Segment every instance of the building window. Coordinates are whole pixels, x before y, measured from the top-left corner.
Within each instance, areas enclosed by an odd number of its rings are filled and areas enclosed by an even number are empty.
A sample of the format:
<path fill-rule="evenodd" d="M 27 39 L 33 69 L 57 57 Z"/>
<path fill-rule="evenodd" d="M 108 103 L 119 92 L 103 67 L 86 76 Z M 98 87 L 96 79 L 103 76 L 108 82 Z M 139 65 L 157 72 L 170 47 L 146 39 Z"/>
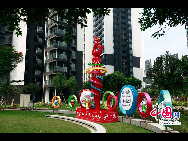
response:
<path fill-rule="evenodd" d="M 11 44 L 12 42 L 12 36 L 5 36 L 5 40 L 4 43 L 7 44 Z"/>

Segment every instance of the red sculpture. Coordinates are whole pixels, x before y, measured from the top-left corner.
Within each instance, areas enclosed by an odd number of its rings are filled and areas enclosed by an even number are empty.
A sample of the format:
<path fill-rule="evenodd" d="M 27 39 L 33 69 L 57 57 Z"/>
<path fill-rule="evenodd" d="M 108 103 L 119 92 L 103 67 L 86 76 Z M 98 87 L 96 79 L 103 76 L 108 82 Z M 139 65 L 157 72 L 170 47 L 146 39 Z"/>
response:
<path fill-rule="evenodd" d="M 100 44 L 100 38 L 97 38 L 97 36 L 95 36 L 94 41 L 95 42 L 94 47 L 92 51 L 93 58 L 92 59 L 92 68 L 86 69 L 86 73 L 92 74 L 92 78 L 89 80 L 94 83 L 90 86 L 93 88 L 90 92 L 94 94 L 95 107 L 93 110 L 92 108 L 86 109 L 85 107 L 81 106 L 81 108 L 77 108 L 76 113 L 76 117 L 78 118 L 96 122 L 105 123 L 114 122 L 118 121 L 118 117 L 117 112 L 118 111 L 114 110 L 116 108 L 111 108 L 111 110 L 104 109 L 100 109 L 100 95 L 101 89 L 103 86 L 102 82 L 103 78 L 102 79 L 103 73 L 107 73 L 107 69 L 103 68 L 100 67 L 103 65 L 100 60 L 100 56 L 102 52 L 103 46 L 98 44 Z M 81 95 L 83 91 L 79 94 Z"/>

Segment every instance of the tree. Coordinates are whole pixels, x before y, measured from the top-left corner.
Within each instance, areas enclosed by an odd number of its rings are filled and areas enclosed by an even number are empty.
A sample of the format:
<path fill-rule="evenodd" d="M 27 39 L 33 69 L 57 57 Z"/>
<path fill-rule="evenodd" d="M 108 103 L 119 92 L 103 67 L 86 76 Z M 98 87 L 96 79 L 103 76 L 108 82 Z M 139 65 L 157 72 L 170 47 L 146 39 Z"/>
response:
<path fill-rule="evenodd" d="M 161 55 L 159 58 L 158 56 L 156 60 L 154 63 L 153 67 L 148 70 L 146 74 L 147 79 L 149 79 L 153 81 L 153 85 L 157 85 L 158 89 L 160 90 L 164 89 L 165 90 L 170 90 L 168 91 L 172 94 L 176 94 L 177 91 L 184 88 L 184 76 L 187 75 L 187 70 L 183 70 L 188 67 L 188 61 L 186 64 L 186 57 L 182 57 L 185 59 L 180 60 L 173 57 L 169 55 L 168 50 L 165 55 Z"/>
<path fill-rule="evenodd" d="M 120 71 L 115 71 L 115 73 L 113 73 L 103 76 L 103 85 L 102 90 L 103 92 L 107 91 L 111 91 L 116 93 L 116 92 L 120 91 L 122 87 L 128 83 L 128 82 L 123 73 L 118 72 Z"/>
<path fill-rule="evenodd" d="M 60 96 L 61 94 L 61 100 L 62 98 L 62 94 L 63 96 L 62 90 L 66 88 L 67 87 L 67 83 L 66 80 L 67 82 L 67 77 L 61 73 L 59 71 L 56 76 L 52 78 L 52 86 L 56 89 L 61 91 Z M 66 103 L 65 99 L 64 97 L 65 105 Z"/>
<path fill-rule="evenodd" d="M 13 91 L 14 92 L 9 94 L 11 97 L 12 95 L 12 107 L 13 105 L 13 96 L 15 96 L 19 95 L 21 91 L 20 88 L 16 87 L 18 86 L 13 85 L 12 87 Z"/>
<path fill-rule="evenodd" d="M 78 85 L 77 86 L 77 82 L 74 77 L 75 76 L 71 76 L 69 79 L 68 81 L 67 79 L 67 85 L 71 91 L 71 95 L 72 95 L 72 91 L 76 90 L 75 89 Z"/>
<path fill-rule="evenodd" d="M 35 93 L 36 93 L 40 90 L 38 85 L 37 85 L 33 83 L 28 83 L 30 84 L 25 85 L 22 89 L 23 94 L 32 94 L 32 102 L 36 101 L 35 100 Z"/>
<path fill-rule="evenodd" d="M 6 108 L 7 96 L 10 95 L 12 92 L 13 94 L 13 87 L 10 83 L 8 79 L 3 83 L 2 84 L 0 88 L 0 92 L 1 96 L 5 95 L 6 96 L 5 99 L 5 106 Z"/>
<path fill-rule="evenodd" d="M 52 20 L 54 20 L 50 16 L 49 8 L 4 8 L 0 8 L 0 24 L 9 25 L 8 30 L 12 31 L 16 30 L 16 32 L 17 36 L 22 35 L 22 31 L 20 29 L 19 24 L 21 20 L 26 22 L 28 24 L 34 23 L 36 21 L 40 23 L 40 24 L 46 21 L 47 18 L 49 18 Z M 67 31 L 66 38 L 63 38 L 63 40 L 67 41 L 69 38 L 70 33 L 72 33 L 72 24 L 80 24 L 82 28 L 83 27 L 87 27 L 87 18 L 86 14 L 87 14 L 91 13 L 91 9 L 97 17 L 101 17 L 107 15 L 111 11 L 107 8 L 50 8 L 53 11 L 57 11 L 58 15 L 61 19 L 61 20 L 65 19 L 68 20 L 66 25 L 65 23 L 64 27 L 67 27 L 65 26 L 69 25 L 71 29 L 66 29 Z"/>
<path fill-rule="evenodd" d="M 158 90 L 157 86 L 156 86 L 152 84 L 151 86 L 147 87 L 142 89 L 141 92 L 145 92 L 149 94 L 149 95 L 155 102 L 155 98 L 159 96 L 160 91 Z"/>
<path fill-rule="evenodd" d="M 136 90 L 140 89 L 142 86 L 142 81 L 132 76 L 132 77 L 127 78 L 128 83 L 125 85 L 130 85 L 134 86 Z"/>
<path fill-rule="evenodd" d="M 23 57 L 22 52 L 18 53 L 15 49 L 14 47 L 8 47 L 5 45 L 1 45 L 0 43 L 0 78 L 1 78 L 7 74 L 9 74 L 13 69 L 17 67 L 17 64 L 21 62 L 22 60 L 23 62 Z"/>
<path fill-rule="evenodd" d="M 144 8 L 142 14 L 140 19 L 139 17 L 139 22 L 141 26 L 141 31 L 145 31 L 146 29 L 150 28 L 158 23 L 159 23 L 160 26 L 164 25 L 164 27 L 160 27 L 160 30 L 159 30 L 152 34 L 152 37 L 157 37 L 157 38 L 164 35 L 167 30 L 169 30 L 169 27 L 166 31 L 167 26 L 171 27 L 175 27 L 179 24 L 183 25 L 184 24 L 186 23 L 186 20 L 188 20 L 188 9 L 186 8 Z M 162 30 L 162 34 L 161 32 Z"/>
<path fill-rule="evenodd" d="M 90 89 L 91 91 L 91 86 L 92 82 L 89 80 L 85 82 L 84 81 L 82 88 L 83 89 Z"/>

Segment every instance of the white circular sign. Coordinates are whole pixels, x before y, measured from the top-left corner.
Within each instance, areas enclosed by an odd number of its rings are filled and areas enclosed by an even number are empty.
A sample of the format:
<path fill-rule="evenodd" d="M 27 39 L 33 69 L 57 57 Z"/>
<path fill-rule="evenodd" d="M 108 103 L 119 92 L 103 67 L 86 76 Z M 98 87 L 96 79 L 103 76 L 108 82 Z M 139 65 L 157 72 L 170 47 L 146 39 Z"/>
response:
<path fill-rule="evenodd" d="M 83 91 L 81 94 L 80 99 L 81 105 L 84 107 L 86 107 L 85 102 L 85 92 L 87 91 Z"/>
<path fill-rule="evenodd" d="M 121 95 L 121 100 L 120 98 L 121 102 L 121 105 L 124 110 L 129 110 L 131 108 L 133 101 L 133 95 L 131 89 L 128 87 L 126 87 L 122 90 Z"/>

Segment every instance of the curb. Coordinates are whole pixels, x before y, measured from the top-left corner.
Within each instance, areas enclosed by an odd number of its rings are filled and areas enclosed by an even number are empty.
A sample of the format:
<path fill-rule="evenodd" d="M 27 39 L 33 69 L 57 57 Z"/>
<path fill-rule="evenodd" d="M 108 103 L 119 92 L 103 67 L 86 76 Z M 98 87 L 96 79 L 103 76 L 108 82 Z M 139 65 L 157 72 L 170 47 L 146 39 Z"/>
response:
<path fill-rule="evenodd" d="M 178 131 L 174 131 L 174 130 L 168 127 L 167 126 L 167 130 L 166 131 L 165 126 L 161 125 L 157 124 L 159 123 L 154 123 L 151 121 L 147 121 L 147 119 L 145 123 L 145 120 L 133 118 L 129 118 L 122 116 L 118 116 L 118 122 L 123 122 L 135 125 L 139 127 L 144 128 L 148 130 L 152 131 L 156 133 L 179 133 Z"/>
<path fill-rule="evenodd" d="M 59 119 L 72 122 L 83 126 L 84 127 L 88 128 L 91 132 L 92 133 L 106 133 L 106 130 L 103 126 L 93 122 L 85 120 L 75 118 L 71 117 L 62 116 L 56 115 L 45 115 L 45 117 L 50 118 Z"/>
<path fill-rule="evenodd" d="M 54 113 L 67 114 L 76 114 L 76 111 L 62 110 L 30 110 L 32 111 L 45 112 L 53 113 L 54 111 Z"/>

